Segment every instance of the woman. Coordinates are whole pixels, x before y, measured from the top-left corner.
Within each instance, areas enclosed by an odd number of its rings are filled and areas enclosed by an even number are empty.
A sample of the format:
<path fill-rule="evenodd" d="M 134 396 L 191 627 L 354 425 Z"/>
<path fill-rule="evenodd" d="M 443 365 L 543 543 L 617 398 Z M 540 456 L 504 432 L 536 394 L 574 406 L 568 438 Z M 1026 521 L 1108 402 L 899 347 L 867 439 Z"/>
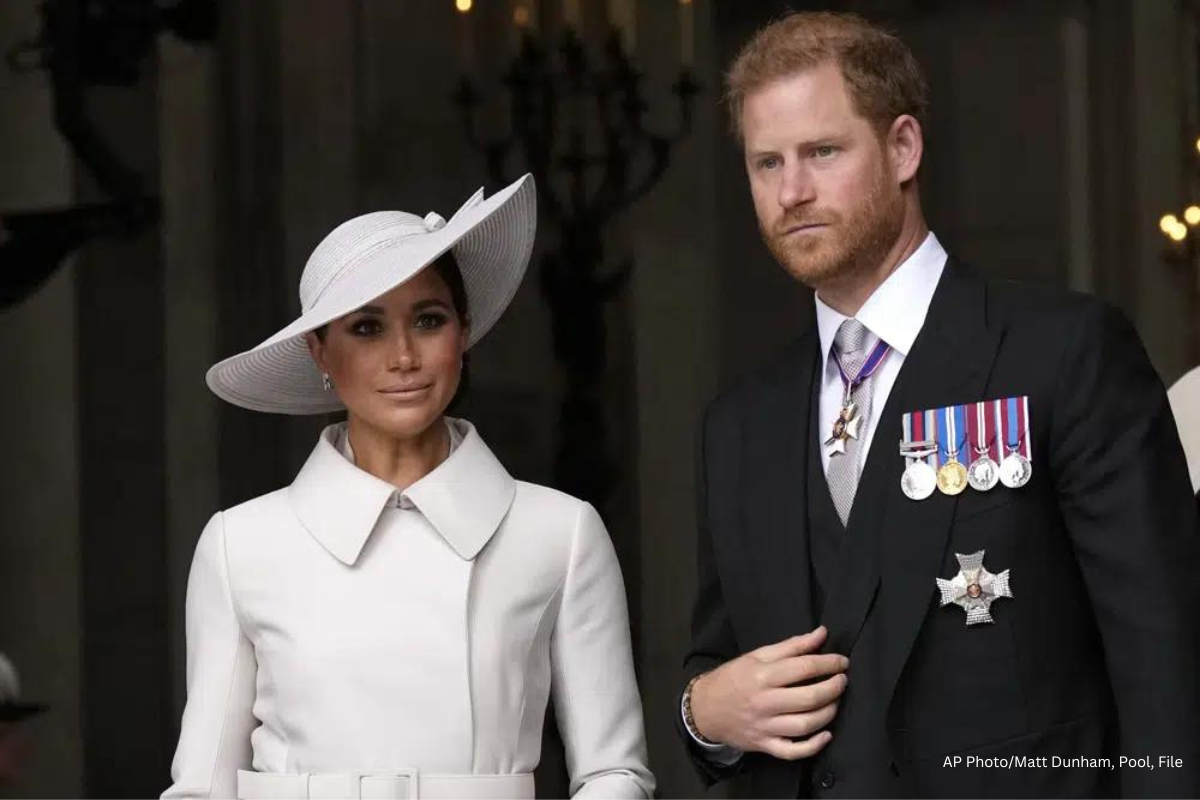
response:
<path fill-rule="evenodd" d="M 188 695 L 168 796 L 297 797 L 532 797 L 546 702 L 552 692 L 575 796 L 648 797 L 652 795 L 620 570 L 603 524 L 592 506 L 551 489 L 512 480 L 470 423 L 443 415 L 460 385 L 463 354 L 495 323 L 517 290 L 533 247 L 537 199 L 528 176 L 484 201 L 481 190 L 450 219 L 379 211 L 339 225 L 313 252 L 300 281 L 302 316 L 263 344 L 211 368 L 207 384 L 221 397 L 244 408 L 295 415 L 347 410 L 347 422 L 327 427 L 292 486 L 214 515 L 198 542 L 187 595 Z"/>

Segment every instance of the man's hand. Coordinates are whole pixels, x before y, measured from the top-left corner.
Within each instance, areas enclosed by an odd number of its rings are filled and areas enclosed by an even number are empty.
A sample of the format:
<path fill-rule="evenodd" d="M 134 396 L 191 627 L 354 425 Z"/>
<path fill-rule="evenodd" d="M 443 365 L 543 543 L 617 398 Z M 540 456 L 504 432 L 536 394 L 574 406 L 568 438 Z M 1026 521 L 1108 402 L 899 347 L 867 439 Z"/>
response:
<path fill-rule="evenodd" d="M 693 721 L 699 733 L 706 738 L 741 750 L 763 752 L 780 759 L 793 760 L 814 756 L 832 739 L 832 733 L 823 730 L 836 716 L 839 699 L 847 685 L 848 658 L 837 654 L 815 654 L 826 639 L 827 629 L 820 627 L 812 632 L 759 648 L 730 661 L 702 676 L 693 686 L 691 698 Z"/>

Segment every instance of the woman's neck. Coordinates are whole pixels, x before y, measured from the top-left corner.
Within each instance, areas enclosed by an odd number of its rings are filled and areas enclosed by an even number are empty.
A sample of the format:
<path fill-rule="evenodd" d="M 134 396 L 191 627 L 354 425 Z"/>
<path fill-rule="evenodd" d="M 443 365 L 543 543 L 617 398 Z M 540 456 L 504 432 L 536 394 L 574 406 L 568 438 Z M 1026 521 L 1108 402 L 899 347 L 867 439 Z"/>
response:
<path fill-rule="evenodd" d="M 440 417 L 425 430 L 411 438 L 400 438 L 372 426 L 352 416 L 348 421 L 347 431 L 356 466 L 374 476 L 395 485 L 399 490 L 404 490 L 427 475 L 449 456 L 450 438 L 444 418 Z"/>

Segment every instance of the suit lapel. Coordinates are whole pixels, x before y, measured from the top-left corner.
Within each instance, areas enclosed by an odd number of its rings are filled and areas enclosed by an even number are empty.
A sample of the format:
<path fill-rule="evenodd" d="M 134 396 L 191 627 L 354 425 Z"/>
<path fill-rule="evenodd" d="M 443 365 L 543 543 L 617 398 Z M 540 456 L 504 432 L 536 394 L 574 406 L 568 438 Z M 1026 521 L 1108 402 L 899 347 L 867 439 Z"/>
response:
<path fill-rule="evenodd" d="M 795 345 L 783 364 L 765 379 L 765 390 L 753 401 L 754 406 L 743 419 L 746 451 L 745 485 L 740 487 L 745 503 L 747 546 L 753 560 L 751 573 L 760 585 L 760 608 L 765 609 L 761 644 L 812 630 L 813 624 L 808 540 L 807 499 L 807 440 L 809 412 L 819 348 L 815 328 Z"/>
<path fill-rule="evenodd" d="M 983 400 L 1002 334 L 996 325 L 989 327 L 986 312 L 986 285 L 982 278 L 951 258 L 943 273 L 921 331 L 905 361 L 891 393 L 872 447 L 872 473 L 878 477 L 878 495 L 870 507 L 878 533 L 881 562 L 880 611 L 883 627 L 883 675 L 886 697 L 890 698 L 924 620 L 936 598 L 935 579 L 941 576 L 957 499 L 937 493 L 923 501 L 910 501 L 899 488 L 905 464 L 897 449 L 903 413 Z"/>
<path fill-rule="evenodd" d="M 880 579 L 876 528 L 882 517 L 877 512 L 877 501 L 872 490 L 879 482 L 875 466 L 880 463 L 877 431 L 866 460 L 849 518 L 833 588 L 827 600 L 822 621 L 829 633 L 824 651 L 850 656 L 875 598 Z"/>

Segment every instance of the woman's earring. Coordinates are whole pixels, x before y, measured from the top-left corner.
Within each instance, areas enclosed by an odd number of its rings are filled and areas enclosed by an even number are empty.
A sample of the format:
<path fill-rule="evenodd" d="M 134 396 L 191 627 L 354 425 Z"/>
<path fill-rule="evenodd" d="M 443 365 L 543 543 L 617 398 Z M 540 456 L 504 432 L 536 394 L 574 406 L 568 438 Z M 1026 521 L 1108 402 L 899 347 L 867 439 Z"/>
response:
<path fill-rule="evenodd" d="M 330 375 L 327 373 L 322 373 L 323 388 L 327 392 L 332 391 L 333 384 Z"/>

